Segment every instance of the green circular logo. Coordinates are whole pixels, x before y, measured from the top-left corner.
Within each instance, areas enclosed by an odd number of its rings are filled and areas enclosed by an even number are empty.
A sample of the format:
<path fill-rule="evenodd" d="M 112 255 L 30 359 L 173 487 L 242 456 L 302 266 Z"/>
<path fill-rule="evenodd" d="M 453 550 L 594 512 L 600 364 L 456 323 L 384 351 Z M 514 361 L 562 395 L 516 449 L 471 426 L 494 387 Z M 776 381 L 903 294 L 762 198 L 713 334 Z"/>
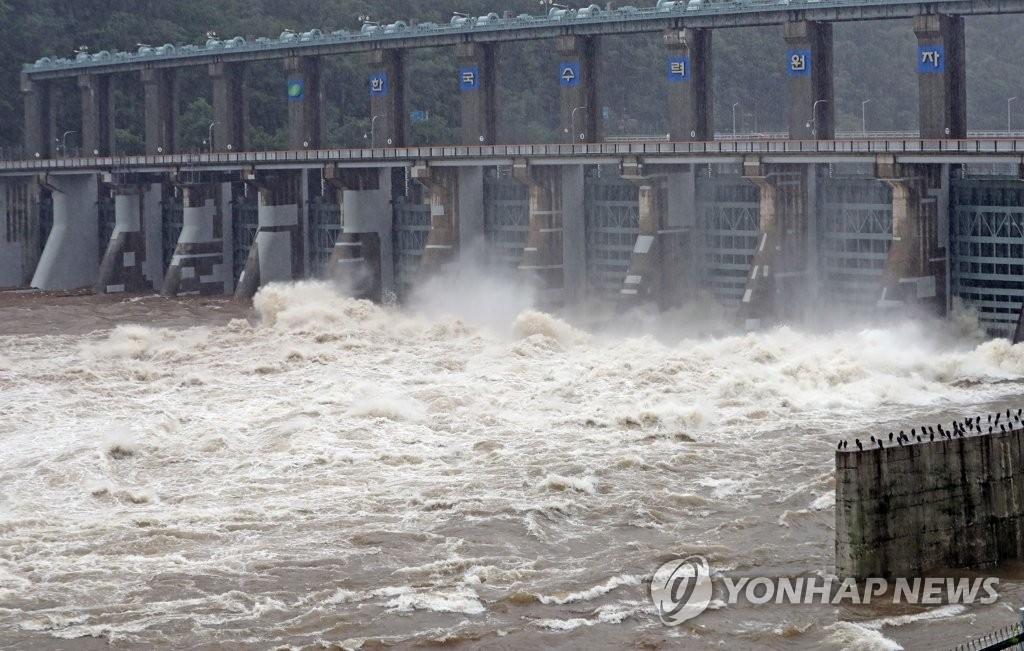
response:
<path fill-rule="evenodd" d="M 301 99 L 303 95 L 303 86 L 302 82 L 298 81 L 293 81 L 288 83 L 287 88 L 287 94 L 290 99 Z"/>

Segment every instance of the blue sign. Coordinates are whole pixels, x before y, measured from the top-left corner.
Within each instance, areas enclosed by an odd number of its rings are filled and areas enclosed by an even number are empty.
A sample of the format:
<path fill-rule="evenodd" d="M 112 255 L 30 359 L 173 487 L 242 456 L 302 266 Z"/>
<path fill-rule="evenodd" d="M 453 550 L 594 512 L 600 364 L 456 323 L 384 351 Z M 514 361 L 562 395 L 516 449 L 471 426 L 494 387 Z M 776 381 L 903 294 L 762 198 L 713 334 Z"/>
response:
<path fill-rule="evenodd" d="M 424 111 L 419 110 L 410 112 L 410 119 L 411 123 L 415 123 L 420 122 L 426 120 L 426 115 Z"/>
<path fill-rule="evenodd" d="M 479 71 L 477 67 L 469 67 L 465 68 L 461 68 L 459 73 L 460 85 L 460 90 L 465 91 L 474 91 L 479 89 L 480 84 L 479 75 Z"/>
<path fill-rule="evenodd" d="M 387 73 L 375 74 L 369 76 L 370 96 L 386 96 L 388 91 Z"/>
<path fill-rule="evenodd" d="M 787 54 L 787 67 L 789 76 L 811 76 L 811 54 L 810 50 L 790 50 Z"/>
<path fill-rule="evenodd" d="M 289 80 L 287 83 L 287 94 L 289 101 L 295 101 L 302 100 L 304 96 L 304 85 L 302 80 Z"/>
<path fill-rule="evenodd" d="M 944 46 L 938 45 L 928 45 L 924 46 L 919 46 L 918 55 L 918 73 L 939 73 L 944 72 L 945 63 L 944 50 Z"/>
<path fill-rule="evenodd" d="M 668 59 L 668 80 L 671 82 L 684 82 L 690 80 L 690 61 L 689 57 L 675 57 Z"/>
<path fill-rule="evenodd" d="M 574 87 L 579 86 L 580 80 L 580 64 L 577 62 L 567 62 L 559 64 L 559 82 L 561 87 Z"/>

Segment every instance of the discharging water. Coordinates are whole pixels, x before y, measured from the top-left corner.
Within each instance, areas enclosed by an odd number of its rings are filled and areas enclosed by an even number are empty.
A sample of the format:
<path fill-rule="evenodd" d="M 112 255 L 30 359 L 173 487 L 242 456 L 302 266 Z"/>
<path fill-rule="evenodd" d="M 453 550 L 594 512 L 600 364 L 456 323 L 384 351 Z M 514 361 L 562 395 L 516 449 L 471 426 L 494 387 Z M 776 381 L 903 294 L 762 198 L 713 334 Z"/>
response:
<path fill-rule="evenodd" d="M 523 310 L 488 326 L 341 298 L 323 284 L 302 283 L 261 290 L 252 309 L 218 299 L 0 296 L 0 647 L 15 649 L 131 648 L 224 649 L 434 647 L 531 649 L 574 648 L 943 648 L 1013 621 L 1024 596 L 1024 574 L 1017 565 L 997 568 L 1001 599 L 993 605 L 927 607 L 778 605 L 721 607 L 672 629 L 659 622 L 644 581 L 675 554 L 703 554 L 717 571 L 776 577 L 815 576 L 833 571 L 835 441 L 1024 403 L 1024 347 L 948 331 L 953 326 L 910 322 L 816 334 L 783 327 L 762 333 L 665 340 L 588 331 L 541 312 Z"/>

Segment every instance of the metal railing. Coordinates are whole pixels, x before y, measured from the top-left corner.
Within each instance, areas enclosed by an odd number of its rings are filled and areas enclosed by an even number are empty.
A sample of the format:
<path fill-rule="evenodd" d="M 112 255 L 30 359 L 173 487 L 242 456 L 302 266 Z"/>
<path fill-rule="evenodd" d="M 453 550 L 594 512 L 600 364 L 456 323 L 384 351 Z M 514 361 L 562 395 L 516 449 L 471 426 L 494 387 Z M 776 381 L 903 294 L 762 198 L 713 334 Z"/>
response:
<path fill-rule="evenodd" d="M 506 163 L 515 158 L 593 158 L 632 156 L 655 157 L 684 157 L 721 156 L 827 154 L 846 156 L 888 154 L 917 154 L 941 157 L 951 155 L 1006 155 L 1011 163 L 1016 155 L 1024 155 L 1024 138 L 986 138 L 982 139 L 945 140 L 905 139 L 708 141 L 704 142 L 630 142 L 574 144 L 470 146 L 434 146 L 393 148 L 266 151 L 65 158 L 0 161 L 0 172 L 14 172 L 108 169 L 114 167 L 126 169 L 160 171 L 185 167 L 200 169 L 234 169 L 242 165 L 271 166 L 299 166 L 332 163 L 396 163 L 404 166 L 418 159 L 446 160 L 498 160 Z"/>
<path fill-rule="evenodd" d="M 951 651 L 1000 651 L 1008 649 L 1024 649 L 1024 607 L 1017 611 L 1020 619 L 1017 623 L 992 632 L 956 647 Z"/>

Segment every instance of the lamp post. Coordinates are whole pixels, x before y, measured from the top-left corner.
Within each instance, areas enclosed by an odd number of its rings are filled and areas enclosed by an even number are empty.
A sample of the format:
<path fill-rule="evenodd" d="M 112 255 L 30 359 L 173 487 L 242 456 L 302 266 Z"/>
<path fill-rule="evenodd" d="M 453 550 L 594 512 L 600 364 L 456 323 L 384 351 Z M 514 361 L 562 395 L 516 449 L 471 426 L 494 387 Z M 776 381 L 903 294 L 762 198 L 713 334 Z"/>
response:
<path fill-rule="evenodd" d="M 371 149 L 375 147 L 375 123 L 378 119 L 382 117 L 381 115 L 373 115 L 371 119 L 370 141 L 371 145 Z"/>
<path fill-rule="evenodd" d="M 578 110 L 584 110 L 588 107 L 584 105 L 585 106 L 580 106 L 574 107 L 571 113 L 570 120 L 570 141 L 571 143 L 575 142 L 576 137 L 575 124 L 575 115 Z M 579 135 L 579 139 L 582 140 L 585 138 L 585 132 L 581 132 Z"/>
<path fill-rule="evenodd" d="M 736 108 L 741 104 L 738 102 L 732 104 L 732 133 L 735 140 L 737 133 L 736 112 Z"/>
<path fill-rule="evenodd" d="M 1009 134 L 1011 131 L 1011 103 L 1018 98 L 1015 96 L 1007 99 L 1007 133 Z"/>
<path fill-rule="evenodd" d="M 872 99 L 867 99 L 862 101 L 862 135 L 866 135 L 866 115 L 865 108 L 867 103 L 869 103 Z"/>
<path fill-rule="evenodd" d="M 213 130 L 215 125 L 219 123 L 216 122 L 211 122 L 208 128 L 208 138 L 209 152 L 212 153 L 214 148 L 213 135 Z"/>
<path fill-rule="evenodd" d="M 812 137 L 816 138 L 817 132 L 817 106 L 821 103 L 826 103 L 829 101 L 825 99 L 819 99 L 814 102 L 812 106 L 812 115 L 810 120 L 806 123 L 806 127 L 810 129 Z"/>
<path fill-rule="evenodd" d="M 63 133 L 60 141 L 61 145 L 61 152 L 63 156 L 67 156 L 66 142 L 66 138 L 68 134 L 78 133 L 74 130 L 68 130 Z"/>

